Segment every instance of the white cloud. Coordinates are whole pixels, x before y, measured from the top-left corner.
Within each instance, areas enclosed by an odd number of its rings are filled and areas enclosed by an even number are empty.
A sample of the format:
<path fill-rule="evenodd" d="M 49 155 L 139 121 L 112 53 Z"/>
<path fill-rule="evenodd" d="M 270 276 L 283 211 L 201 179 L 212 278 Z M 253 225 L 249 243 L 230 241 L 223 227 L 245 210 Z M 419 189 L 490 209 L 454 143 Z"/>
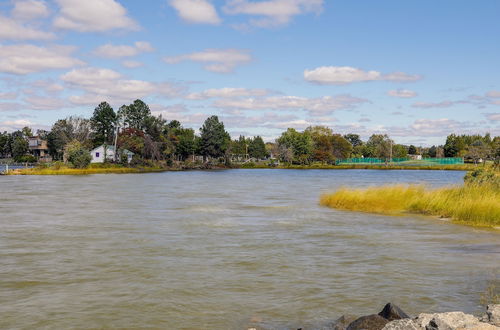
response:
<path fill-rule="evenodd" d="M 122 5 L 114 0 L 56 0 L 61 9 L 59 15 L 55 17 L 53 24 L 56 28 L 70 30 L 75 30 L 81 32 L 102 32 L 117 29 L 134 30 L 138 30 L 139 26 L 134 20 L 127 16 L 127 11 Z"/>
<path fill-rule="evenodd" d="M 53 97 L 31 96 L 24 99 L 24 100 L 28 105 L 25 107 L 34 110 L 58 110 L 66 106 L 66 102 L 61 99 Z"/>
<path fill-rule="evenodd" d="M 402 98 L 412 98 L 417 96 L 417 93 L 413 91 L 404 89 L 400 89 L 396 90 L 391 90 L 386 93 L 390 96 Z"/>
<path fill-rule="evenodd" d="M 172 64 L 178 63 L 184 61 L 191 61 L 203 63 L 205 64 L 204 68 L 209 71 L 219 73 L 228 73 L 233 71 L 236 66 L 248 63 L 252 60 L 252 56 L 246 50 L 232 49 L 206 49 L 206 50 L 199 52 L 170 57 L 164 57 L 164 61 L 167 63 Z"/>
<path fill-rule="evenodd" d="M 500 121 L 500 113 L 487 113 L 489 114 L 485 114 L 487 118 L 491 121 L 495 121 L 496 122 Z"/>
<path fill-rule="evenodd" d="M 211 98 L 220 98 L 243 97 L 256 97 L 269 95 L 271 91 L 264 89 L 258 89 L 236 88 L 222 88 L 218 89 L 208 89 L 202 92 L 198 93 L 191 93 L 185 98 L 193 100 L 203 100 Z"/>
<path fill-rule="evenodd" d="M 39 29 L 27 26 L 23 24 L 19 21 L 9 18 L 0 15 L 0 40 L 50 40 L 56 38 L 55 34 L 47 32 L 41 31 Z"/>
<path fill-rule="evenodd" d="M 494 98 L 500 98 L 500 91 L 489 91 L 486 95 L 487 97 Z"/>
<path fill-rule="evenodd" d="M 413 104 L 412 103 L 412 107 L 419 108 L 446 108 L 451 107 L 458 104 L 461 104 L 470 103 L 466 101 L 454 101 L 444 100 L 446 101 L 436 102 L 417 102 Z"/>
<path fill-rule="evenodd" d="M 24 127 L 31 127 L 36 124 L 28 120 L 24 119 L 19 119 L 17 120 L 0 122 L 0 131 L 15 131 L 23 128 Z"/>
<path fill-rule="evenodd" d="M 17 98 L 17 93 L 11 92 L 6 92 L 4 93 L 0 93 L 0 100 L 12 100 Z"/>
<path fill-rule="evenodd" d="M 46 5 L 45 1 L 33 0 L 23 0 L 14 2 L 14 7 L 12 11 L 12 16 L 18 20 L 30 20 L 47 17 L 49 15 L 49 11 Z"/>
<path fill-rule="evenodd" d="M 179 16 L 185 21 L 190 23 L 205 24 L 219 24 L 221 21 L 214 6 L 210 2 L 206 0 L 170 0 L 169 2 L 172 7 L 175 8 Z"/>
<path fill-rule="evenodd" d="M 154 51 L 154 49 L 149 42 L 142 41 L 134 42 L 134 46 L 122 45 L 118 45 L 106 44 L 99 47 L 93 51 L 94 55 L 107 58 L 113 58 L 128 57 L 135 56 L 141 53 Z"/>
<path fill-rule="evenodd" d="M 383 74 L 377 71 L 366 71 L 357 68 L 345 66 L 341 67 L 331 66 L 325 66 L 310 70 L 304 70 L 304 80 L 314 83 L 326 85 L 342 85 L 357 82 L 362 82 L 382 80 L 403 82 L 404 81 L 415 81 L 420 79 L 421 77 L 417 75 L 409 75 L 405 73 L 398 72 L 387 74 Z"/>
<path fill-rule="evenodd" d="M 75 51 L 75 47 L 69 46 L 54 46 L 47 48 L 30 45 L 14 45 L 4 46 L 0 45 L 0 72 L 19 74 L 26 74 L 53 69 L 65 69 L 84 64 L 83 62 L 70 56 Z"/>
<path fill-rule="evenodd" d="M 144 65 L 142 62 L 130 60 L 125 60 L 120 63 L 125 67 L 130 68 L 135 68 L 140 67 Z"/>
<path fill-rule="evenodd" d="M 223 10 L 228 14 L 234 15 L 243 14 L 247 15 L 258 16 L 259 18 L 254 18 L 249 21 L 250 25 L 258 27 L 268 27 L 284 25 L 289 23 L 293 17 L 302 14 L 313 12 L 319 14 L 323 9 L 324 0 L 271 0 L 263 1 L 233 0 L 229 0 Z"/>
<path fill-rule="evenodd" d="M 72 103 L 79 104 L 95 104 L 96 100 L 114 102 L 127 102 L 139 98 L 143 98 L 152 95 L 161 95 L 167 97 L 173 97 L 181 94 L 182 88 L 169 83 L 158 83 L 140 80 L 127 79 L 117 72 L 109 69 L 99 68 L 87 67 L 80 69 L 75 69 L 61 76 L 61 80 L 68 84 L 72 88 L 85 91 L 83 95 L 74 95 L 69 98 Z"/>
<path fill-rule="evenodd" d="M 326 96 L 318 98 L 309 98 L 293 96 L 274 96 L 262 98 L 227 99 L 220 99 L 214 102 L 212 106 L 225 109 L 254 110 L 291 110 L 296 109 L 309 111 L 310 114 L 316 116 L 323 116 L 336 110 L 345 109 L 349 109 L 367 101 L 368 100 L 353 97 L 349 95 L 341 95 L 333 97 L 331 96 Z"/>

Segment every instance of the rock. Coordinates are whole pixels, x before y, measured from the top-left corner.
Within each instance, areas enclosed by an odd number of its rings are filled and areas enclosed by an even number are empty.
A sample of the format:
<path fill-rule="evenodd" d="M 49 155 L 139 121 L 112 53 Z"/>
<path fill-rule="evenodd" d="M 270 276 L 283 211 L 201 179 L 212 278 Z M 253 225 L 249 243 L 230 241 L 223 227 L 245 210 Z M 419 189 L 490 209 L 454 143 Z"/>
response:
<path fill-rule="evenodd" d="M 409 316 L 397 306 L 391 303 L 387 303 L 389 304 L 386 304 L 382 311 L 377 315 L 379 315 L 390 321 L 409 318 L 411 317 Z"/>
<path fill-rule="evenodd" d="M 461 312 L 447 312 L 449 313 L 420 314 L 415 321 L 422 328 L 429 330 L 447 330 L 466 329 L 485 330 L 489 330 L 498 329 L 498 328 L 487 323 L 480 322 L 477 318 L 472 315 Z"/>
<path fill-rule="evenodd" d="M 373 315 L 364 316 L 357 319 L 348 325 L 347 330 L 381 330 L 388 322 L 388 320 L 377 314 L 371 314 Z"/>
<path fill-rule="evenodd" d="M 342 315 L 342 316 L 333 322 L 331 328 L 333 330 L 346 330 L 350 323 L 351 323 L 357 319 L 357 317 L 352 315 Z"/>
<path fill-rule="evenodd" d="M 487 306 L 486 319 L 482 320 L 496 326 L 500 327 L 500 304 L 492 304 Z"/>
<path fill-rule="evenodd" d="M 425 328 L 420 326 L 417 322 L 411 319 L 407 318 L 405 319 L 395 320 L 390 322 L 386 324 L 383 330 L 425 330 Z"/>

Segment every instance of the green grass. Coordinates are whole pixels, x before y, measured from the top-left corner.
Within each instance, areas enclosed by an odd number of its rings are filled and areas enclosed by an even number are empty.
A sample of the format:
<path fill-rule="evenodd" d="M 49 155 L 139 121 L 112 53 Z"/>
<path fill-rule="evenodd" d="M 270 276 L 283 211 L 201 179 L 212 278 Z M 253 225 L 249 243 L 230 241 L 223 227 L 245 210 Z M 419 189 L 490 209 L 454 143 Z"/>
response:
<path fill-rule="evenodd" d="M 418 185 L 411 185 L 407 186 L 401 185 L 392 186 L 374 187 L 363 189 L 352 189 L 342 188 L 334 193 L 321 195 L 320 205 L 340 209 L 385 214 L 400 215 L 408 213 L 431 215 L 450 219 L 454 222 L 468 225 L 486 227 L 500 227 L 500 189 L 492 184 L 465 184 L 467 185 L 432 189 Z"/>
<path fill-rule="evenodd" d="M 166 170 L 160 167 L 141 167 L 137 168 L 125 167 L 118 165 L 111 165 L 93 164 L 86 168 L 82 169 L 72 168 L 65 166 L 42 167 L 19 169 L 11 171 L 7 174 L 12 175 L 79 175 L 102 174 L 115 174 L 136 173 L 159 172 Z"/>

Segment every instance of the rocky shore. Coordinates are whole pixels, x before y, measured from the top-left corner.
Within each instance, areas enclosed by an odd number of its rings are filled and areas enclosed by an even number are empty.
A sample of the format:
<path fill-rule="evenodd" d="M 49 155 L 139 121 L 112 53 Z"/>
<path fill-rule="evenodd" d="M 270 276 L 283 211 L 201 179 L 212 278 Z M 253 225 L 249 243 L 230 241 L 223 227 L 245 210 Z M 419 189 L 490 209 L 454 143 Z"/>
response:
<path fill-rule="evenodd" d="M 358 317 L 344 315 L 329 324 L 316 328 L 323 330 L 463 330 L 491 330 L 500 329 L 500 304 L 492 305 L 488 305 L 485 314 L 478 317 L 460 312 L 430 313 L 422 313 L 415 317 L 410 316 L 394 304 L 388 303 L 384 307 L 378 314 L 374 314 Z M 266 328 L 254 327 L 247 330 L 259 330 Z M 309 330 L 306 328 L 300 328 L 296 330 Z"/>

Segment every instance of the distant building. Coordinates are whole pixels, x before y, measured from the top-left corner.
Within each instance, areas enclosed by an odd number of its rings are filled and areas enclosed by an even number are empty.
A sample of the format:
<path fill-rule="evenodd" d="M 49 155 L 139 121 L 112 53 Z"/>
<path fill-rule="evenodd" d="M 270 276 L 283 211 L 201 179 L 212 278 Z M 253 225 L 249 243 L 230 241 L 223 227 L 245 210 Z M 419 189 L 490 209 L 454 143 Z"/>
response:
<path fill-rule="evenodd" d="M 91 163 L 103 163 L 105 160 L 105 156 L 108 161 L 114 160 L 115 151 L 115 147 L 111 145 L 102 145 L 90 151 L 92 158 Z M 126 149 L 118 149 L 118 153 L 117 156 L 116 161 L 120 161 L 122 155 L 127 155 L 127 161 L 129 164 L 132 160 L 134 153 Z"/>
<path fill-rule="evenodd" d="M 422 160 L 422 155 L 410 155 L 412 154 L 408 155 L 410 159 L 415 160 Z"/>
<path fill-rule="evenodd" d="M 47 141 L 38 136 L 34 136 L 32 137 L 28 137 L 28 141 L 29 149 L 30 153 L 40 161 L 51 161 L 52 157 L 49 155 L 48 150 Z"/>

